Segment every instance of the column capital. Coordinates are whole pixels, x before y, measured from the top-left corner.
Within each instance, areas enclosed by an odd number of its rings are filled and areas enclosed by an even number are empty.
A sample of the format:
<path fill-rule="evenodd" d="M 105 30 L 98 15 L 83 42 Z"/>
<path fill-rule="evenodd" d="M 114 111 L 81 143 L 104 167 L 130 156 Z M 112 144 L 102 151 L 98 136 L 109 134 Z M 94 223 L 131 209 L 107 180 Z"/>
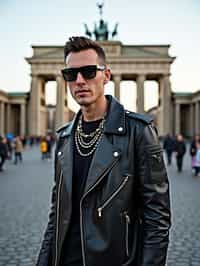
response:
<path fill-rule="evenodd" d="M 64 80 L 62 75 L 60 74 L 58 75 L 56 75 L 55 79 L 58 80 Z"/>
<path fill-rule="evenodd" d="M 159 77 L 159 81 L 161 81 L 164 80 L 162 81 L 169 80 L 170 82 L 170 78 L 171 74 L 167 73 L 169 74 L 163 74 Z"/>
<path fill-rule="evenodd" d="M 32 74 L 30 75 L 32 79 L 38 79 L 40 77 L 36 74 Z"/>
<path fill-rule="evenodd" d="M 140 74 L 138 74 L 136 78 L 136 82 L 140 82 L 141 80 L 141 82 L 145 81 L 146 77 L 146 75 L 142 73 Z"/>
<path fill-rule="evenodd" d="M 167 73 L 162 75 L 164 77 L 168 77 L 168 79 L 171 75 L 171 73 Z"/>
<path fill-rule="evenodd" d="M 117 80 L 121 81 L 122 75 L 120 74 L 113 74 L 112 77 L 113 77 L 113 81 L 119 81 Z"/>

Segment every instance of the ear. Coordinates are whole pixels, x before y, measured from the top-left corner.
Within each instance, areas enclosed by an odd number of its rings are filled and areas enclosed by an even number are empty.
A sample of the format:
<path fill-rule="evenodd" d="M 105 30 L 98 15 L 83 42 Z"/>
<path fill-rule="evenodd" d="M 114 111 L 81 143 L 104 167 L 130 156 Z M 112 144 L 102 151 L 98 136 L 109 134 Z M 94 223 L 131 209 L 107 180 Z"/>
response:
<path fill-rule="evenodd" d="M 107 66 L 104 72 L 104 84 L 107 84 L 110 80 L 111 76 L 111 72 L 110 68 L 107 68 Z"/>

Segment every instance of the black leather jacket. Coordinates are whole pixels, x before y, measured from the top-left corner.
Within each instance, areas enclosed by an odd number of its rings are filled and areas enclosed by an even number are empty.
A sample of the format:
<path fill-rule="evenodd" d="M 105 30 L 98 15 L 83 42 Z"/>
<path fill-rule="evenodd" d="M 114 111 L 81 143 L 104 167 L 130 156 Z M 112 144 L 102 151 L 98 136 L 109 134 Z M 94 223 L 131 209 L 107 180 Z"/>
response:
<path fill-rule="evenodd" d="M 103 136 L 95 152 L 89 171 L 83 196 L 80 203 L 80 216 L 82 253 L 84 266 L 120 266 L 124 265 L 137 266 L 161 266 L 165 265 L 169 237 L 170 219 L 169 184 L 163 160 L 162 151 L 154 128 L 149 117 L 124 110 L 123 106 L 110 96 L 110 108 L 105 124 Z M 49 221 L 40 252 L 37 264 L 39 266 L 60 266 L 60 258 L 63 242 L 70 223 L 72 190 L 72 171 L 73 149 L 72 144 L 74 121 L 60 128 L 55 160 L 55 184 L 52 195 L 52 204 Z"/>

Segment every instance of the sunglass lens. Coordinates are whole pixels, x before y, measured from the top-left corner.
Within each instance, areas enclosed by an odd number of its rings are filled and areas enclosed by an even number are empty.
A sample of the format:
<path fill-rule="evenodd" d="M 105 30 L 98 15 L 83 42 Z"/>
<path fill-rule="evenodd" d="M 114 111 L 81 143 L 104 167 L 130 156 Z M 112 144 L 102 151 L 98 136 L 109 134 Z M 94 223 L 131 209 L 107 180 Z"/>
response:
<path fill-rule="evenodd" d="M 80 71 L 84 78 L 87 79 L 93 79 L 96 75 L 96 66 L 94 65 L 90 65 L 92 66 L 86 66 L 81 68 L 81 71 Z"/>
<path fill-rule="evenodd" d="M 64 72 L 64 77 L 66 81 L 75 81 L 77 77 L 77 73 L 78 73 L 76 69 L 65 69 Z"/>

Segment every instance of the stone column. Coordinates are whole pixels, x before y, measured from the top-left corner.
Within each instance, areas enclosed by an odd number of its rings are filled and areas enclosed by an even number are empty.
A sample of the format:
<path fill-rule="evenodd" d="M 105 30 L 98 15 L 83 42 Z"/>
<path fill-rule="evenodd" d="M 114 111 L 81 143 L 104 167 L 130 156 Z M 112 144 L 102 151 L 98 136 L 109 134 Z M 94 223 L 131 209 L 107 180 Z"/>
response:
<path fill-rule="evenodd" d="M 29 116 L 29 134 L 32 135 L 37 135 L 39 136 L 41 132 L 40 131 L 40 110 L 41 102 L 40 104 L 41 96 L 41 91 L 43 83 L 43 79 L 37 76 L 33 75 L 32 77 L 31 86 L 30 97 Z"/>
<path fill-rule="evenodd" d="M 200 132 L 200 123 L 199 118 L 200 120 L 200 115 L 199 110 L 200 112 L 199 105 L 199 101 L 198 101 L 196 102 L 195 103 L 195 134 L 199 134 Z"/>
<path fill-rule="evenodd" d="M 192 103 L 190 105 L 190 122 L 189 120 L 190 127 L 189 125 L 190 129 L 190 136 L 191 138 L 194 134 L 194 107 Z"/>
<path fill-rule="evenodd" d="M 140 113 L 144 113 L 144 87 L 145 75 L 139 75 L 136 80 L 137 86 L 137 112 Z"/>
<path fill-rule="evenodd" d="M 172 133 L 171 120 L 172 111 L 170 107 L 171 107 L 171 87 L 169 77 L 169 75 L 165 75 L 165 76 L 160 77 L 159 82 L 160 101 L 160 106 L 159 133 L 162 136 L 166 135 L 168 133 Z"/>
<path fill-rule="evenodd" d="M 25 116 L 26 112 L 25 107 L 25 103 L 21 103 L 23 104 L 20 104 L 20 134 L 21 136 L 25 136 L 26 132 L 25 133 L 26 129 L 26 114 Z"/>
<path fill-rule="evenodd" d="M 181 133 L 181 129 L 180 122 L 181 124 L 180 117 L 180 103 L 176 103 L 175 108 L 175 133 L 176 135 L 180 133 Z"/>
<path fill-rule="evenodd" d="M 5 135 L 5 104 L 4 102 L 0 102 L 0 135 L 3 136 Z"/>
<path fill-rule="evenodd" d="M 114 95 L 120 102 L 120 89 L 121 75 L 115 75 L 113 76 L 114 86 L 115 84 L 114 89 Z"/>
<path fill-rule="evenodd" d="M 64 116 L 65 98 L 65 90 L 66 84 L 62 76 L 57 76 L 56 78 L 57 86 L 57 90 L 56 107 L 55 123 L 56 129 L 57 129 L 64 124 Z"/>
<path fill-rule="evenodd" d="M 11 132 L 12 131 L 11 128 L 11 122 L 10 124 L 11 118 L 11 104 L 7 103 L 7 110 L 6 114 L 7 128 L 6 129 L 7 133 Z"/>

